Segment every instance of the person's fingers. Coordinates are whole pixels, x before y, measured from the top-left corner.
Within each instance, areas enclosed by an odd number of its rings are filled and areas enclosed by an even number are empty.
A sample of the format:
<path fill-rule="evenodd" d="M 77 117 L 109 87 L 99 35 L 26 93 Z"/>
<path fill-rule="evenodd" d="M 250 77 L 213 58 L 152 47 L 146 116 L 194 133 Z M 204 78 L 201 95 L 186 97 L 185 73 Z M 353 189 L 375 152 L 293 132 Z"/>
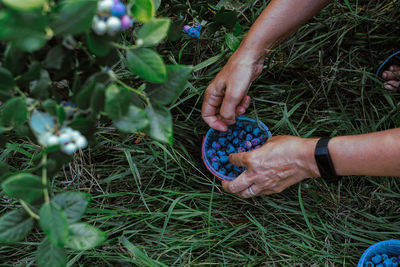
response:
<path fill-rule="evenodd" d="M 224 97 L 224 85 L 216 82 L 212 82 L 206 90 L 204 97 L 202 108 L 202 117 L 205 122 L 211 127 L 217 130 L 222 131 L 227 131 L 227 124 L 220 120 L 217 116 L 221 104 Z"/>
<path fill-rule="evenodd" d="M 244 115 L 243 114 L 247 111 L 245 110 L 249 107 L 251 100 L 251 98 L 249 96 L 245 96 L 242 100 L 238 107 L 236 109 L 236 116 Z"/>
<path fill-rule="evenodd" d="M 399 71 L 400 70 L 400 66 L 396 65 L 391 65 L 389 68 L 390 71 Z"/>
<path fill-rule="evenodd" d="M 263 195 L 271 195 L 276 193 L 276 192 L 269 190 L 265 190 L 263 191 L 259 194 L 260 196 Z"/>
<path fill-rule="evenodd" d="M 389 90 L 396 91 L 400 86 L 400 81 L 392 80 L 386 82 L 385 83 L 384 87 Z"/>
<path fill-rule="evenodd" d="M 238 193 L 249 187 L 251 185 L 252 185 L 254 180 L 252 176 L 250 176 L 248 171 L 245 171 L 234 180 L 232 181 L 223 182 L 223 188 L 228 192 L 237 194 Z"/>
<path fill-rule="evenodd" d="M 395 80 L 400 78 L 400 70 L 396 70 L 392 71 L 388 70 L 389 71 L 384 71 L 382 75 L 382 78 L 385 80 Z"/>
<path fill-rule="evenodd" d="M 229 124 L 235 123 L 236 113 L 236 109 L 244 97 L 249 85 L 249 81 L 244 81 L 247 79 L 237 79 L 236 81 L 226 85 L 226 90 L 224 98 L 221 105 L 220 114 L 223 119 Z"/>
<path fill-rule="evenodd" d="M 250 152 L 244 152 L 240 153 L 231 153 L 229 156 L 229 161 L 234 165 L 242 167 L 246 167 L 247 165 L 247 158 Z"/>
<path fill-rule="evenodd" d="M 247 188 L 239 193 L 238 195 L 243 198 L 249 198 L 254 197 L 260 195 L 262 191 L 263 191 L 261 186 L 257 184 L 253 184 L 248 188 Z M 254 194 L 254 195 L 251 194 L 249 188 L 251 188 L 251 189 Z"/>

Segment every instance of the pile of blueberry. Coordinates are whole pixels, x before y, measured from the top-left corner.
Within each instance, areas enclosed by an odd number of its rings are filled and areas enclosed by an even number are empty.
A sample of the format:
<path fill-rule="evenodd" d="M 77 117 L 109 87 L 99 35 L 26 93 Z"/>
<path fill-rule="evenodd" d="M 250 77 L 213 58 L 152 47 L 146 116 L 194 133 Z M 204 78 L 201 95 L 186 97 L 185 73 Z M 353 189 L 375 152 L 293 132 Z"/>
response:
<path fill-rule="evenodd" d="M 199 38 L 202 27 L 200 24 L 196 24 L 194 27 L 188 26 L 190 25 L 185 25 L 183 29 L 183 32 L 187 34 L 189 36 L 193 38 Z"/>
<path fill-rule="evenodd" d="M 235 125 L 229 127 L 228 131 L 224 132 L 213 130 L 206 141 L 205 150 L 205 155 L 212 168 L 219 174 L 230 177 L 233 179 L 241 174 L 246 168 L 232 165 L 229 161 L 229 154 L 245 152 L 261 147 L 268 139 L 268 135 L 266 131 L 258 127 L 256 123 L 254 122 L 243 120 L 238 120 Z"/>
<path fill-rule="evenodd" d="M 375 255 L 371 257 L 369 261 L 363 266 L 368 267 L 398 267 L 400 263 L 400 256 L 398 257 L 392 256 L 394 257 L 390 257 L 386 254 L 375 254 Z"/>
<path fill-rule="evenodd" d="M 79 149 L 84 149 L 87 145 L 87 141 L 85 137 L 78 131 L 68 127 L 64 127 L 56 133 L 48 132 L 39 137 L 39 143 L 45 146 L 49 146 L 60 145 L 63 152 L 69 155 L 73 154 Z"/>
<path fill-rule="evenodd" d="M 92 28 L 94 32 L 98 35 L 104 35 L 106 32 L 110 35 L 115 35 L 115 33 L 121 30 L 125 30 L 129 28 L 132 24 L 132 20 L 127 13 L 126 5 L 119 0 L 99 0 L 97 8 L 97 13 L 93 19 Z"/>

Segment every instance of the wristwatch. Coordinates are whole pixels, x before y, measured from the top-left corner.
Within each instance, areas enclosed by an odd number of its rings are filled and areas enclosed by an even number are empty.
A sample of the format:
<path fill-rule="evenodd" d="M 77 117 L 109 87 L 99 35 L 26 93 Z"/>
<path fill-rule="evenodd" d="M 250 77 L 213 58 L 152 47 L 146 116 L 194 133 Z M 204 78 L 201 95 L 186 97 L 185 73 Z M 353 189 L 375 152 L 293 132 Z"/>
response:
<path fill-rule="evenodd" d="M 316 145 L 314 154 L 315 158 L 320 174 L 323 179 L 329 183 L 338 182 L 340 179 L 342 177 L 337 175 L 332 161 L 329 154 L 328 143 L 331 138 L 329 137 L 325 137 L 319 139 Z"/>

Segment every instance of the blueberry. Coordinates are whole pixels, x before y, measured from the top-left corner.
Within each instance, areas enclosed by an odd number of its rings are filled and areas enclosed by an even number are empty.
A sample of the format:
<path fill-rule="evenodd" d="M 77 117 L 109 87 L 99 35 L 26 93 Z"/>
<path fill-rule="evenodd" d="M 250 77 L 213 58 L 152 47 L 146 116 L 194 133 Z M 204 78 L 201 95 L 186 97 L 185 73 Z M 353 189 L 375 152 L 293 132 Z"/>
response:
<path fill-rule="evenodd" d="M 212 147 L 217 150 L 221 149 L 221 144 L 217 143 L 219 142 L 214 141 L 212 144 Z"/>
<path fill-rule="evenodd" d="M 214 162 L 218 162 L 219 161 L 219 157 L 217 156 L 213 156 L 215 157 L 212 157 L 211 161 Z"/>
<path fill-rule="evenodd" d="M 381 263 L 377 264 L 376 263 L 375 267 L 386 267 Z"/>
<path fill-rule="evenodd" d="M 222 169 L 218 170 L 219 173 L 223 175 L 226 175 L 226 170 L 224 168 L 220 168 Z"/>
<path fill-rule="evenodd" d="M 259 137 L 261 142 L 265 142 L 268 138 L 269 137 L 265 134 L 263 134 Z"/>
<path fill-rule="evenodd" d="M 225 130 L 225 132 L 219 131 L 218 134 L 219 132 L 219 136 L 224 137 L 228 134 L 227 133 Z"/>
<path fill-rule="evenodd" d="M 255 139 L 251 140 L 251 142 L 254 147 L 259 145 L 260 144 L 260 140 L 257 138 L 253 138 Z"/>
<path fill-rule="evenodd" d="M 227 131 L 227 135 L 232 135 L 233 134 L 233 130 L 232 129 L 228 129 Z"/>
<path fill-rule="evenodd" d="M 233 145 L 229 144 L 227 148 L 226 153 L 231 154 L 231 153 L 235 153 L 235 147 Z"/>
<path fill-rule="evenodd" d="M 227 138 L 227 140 L 232 141 L 234 138 L 234 136 L 232 135 L 228 135 Z"/>
<path fill-rule="evenodd" d="M 252 143 L 250 141 L 246 141 L 245 144 L 245 148 L 249 149 L 252 148 Z"/>
<path fill-rule="evenodd" d="M 389 258 L 387 254 L 383 254 L 381 255 L 382 257 L 382 261 L 384 261 Z"/>
<path fill-rule="evenodd" d="M 238 131 L 234 131 L 232 135 L 235 137 L 239 136 L 238 135 Z"/>
<path fill-rule="evenodd" d="M 229 162 L 229 157 L 228 156 L 224 156 L 220 158 L 219 161 L 223 164 Z"/>
<path fill-rule="evenodd" d="M 232 177 L 236 177 L 235 173 L 233 172 L 229 172 L 227 176 Z"/>
<path fill-rule="evenodd" d="M 220 168 L 220 164 L 218 162 L 214 162 L 211 164 L 214 169 L 217 170 Z"/>
<path fill-rule="evenodd" d="M 120 2 L 116 3 L 115 2 L 111 10 L 111 14 L 112 16 L 121 17 L 125 14 L 126 10 L 126 8 L 124 4 Z"/>
<path fill-rule="evenodd" d="M 382 256 L 378 254 L 375 255 L 375 256 L 371 258 L 371 261 L 376 264 L 380 263 L 382 260 Z"/>
<path fill-rule="evenodd" d="M 189 25 L 185 25 L 183 29 L 183 32 L 187 33 L 188 31 L 191 27 Z"/>
<path fill-rule="evenodd" d="M 227 139 L 223 137 L 222 137 L 218 139 L 218 141 L 221 145 L 222 146 L 226 146 L 227 144 Z"/>
<path fill-rule="evenodd" d="M 247 133 L 243 130 L 241 130 L 238 135 L 239 139 L 244 139 L 246 134 Z"/>
<path fill-rule="evenodd" d="M 206 153 L 207 157 L 209 157 L 210 158 L 214 156 L 216 152 L 214 149 L 209 149 L 209 151 L 208 149 Z"/>
<path fill-rule="evenodd" d="M 233 166 L 234 173 L 235 172 L 240 173 L 242 172 L 241 168 L 237 166 Z"/>
<path fill-rule="evenodd" d="M 187 33 L 190 37 L 195 38 L 199 38 L 200 36 L 200 31 L 198 31 L 198 30 L 194 28 L 190 28 Z"/>
<path fill-rule="evenodd" d="M 371 261 L 367 261 L 369 262 L 366 262 L 365 267 L 374 267 L 374 265 Z"/>
<path fill-rule="evenodd" d="M 240 142 L 238 138 L 234 138 L 232 141 L 232 144 L 236 146 L 239 145 Z"/>
<path fill-rule="evenodd" d="M 261 132 L 260 128 L 256 127 L 258 128 L 256 128 L 253 130 L 253 134 L 254 136 L 258 136 Z"/>
<path fill-rule="evenodd" d="M 225 165 L 225 169 L 230 170 L 234 167 L 233 164 L 229 163 L 228 163 L 226 164 Z"/>
<path fill-rule="evenodd" d="M 219 157 L 226 156 L 226 152 L 224 151 L 220 151 L 222 150 L 216 152 Z"/>
<path fill-rule="evenodd" d="M 252 125 L 248 124 L 248 126 L 247 124 L 245 128 L 246 132 L 250 133 L 251 131 L 252 133 L 253 128 Z"/>
<path fill-rule="evenodd" d="M 201 31 L 202 27 L 203 26 L 199 24 L 195 24 L 194 28 L 198 30 L 199 31 Z"/>
<path fill-rule="evenodd" d="M 392 261 L 388 258 L 383 261 L 383 265 L 386 267 L 392 267 L 393 266 Z"/>
<path fill-rule="evenodd" d="M 240 153 L 245 152 L 245 148 L 243 147 L 239 147 L 237 151 L 237 153 Z"/>
<path fill-rule="evenodd" d="M 253 139 L 253 135 L 249 134 L 247 134 L 246 137 L 246 141 L 251 141 Z"/>
<path fill-rule="evenodd" d="M 261 145 L 258 145 L 254 148 L 257 149 L 261 147 Z"/>
<path fill-rule="evenodd" d="M 239 128 L 243 128 L 244 124 L 243 126 L 243 122 L 239 121 L 237 122 L 236 123 L 236 127 Z"/>

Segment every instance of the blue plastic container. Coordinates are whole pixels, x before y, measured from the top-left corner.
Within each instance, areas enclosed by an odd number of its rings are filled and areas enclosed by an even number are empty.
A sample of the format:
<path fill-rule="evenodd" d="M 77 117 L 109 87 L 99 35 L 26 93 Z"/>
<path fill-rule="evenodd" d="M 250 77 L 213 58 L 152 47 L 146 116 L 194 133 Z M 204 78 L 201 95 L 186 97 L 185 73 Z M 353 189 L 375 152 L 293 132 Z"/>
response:
<path fill-rule="evenodd" d="M 207 157 L 205 153 L 211 146 L 212 142 L 217 140 L 219 131 L 210 128 L 207 133 L 205 137 L 203 138 L 202 149 L 202 158 L 205 165 L 209 171 L 219 179 L 222 180 L 226 180 L 230 181 L 236 178 L 237 177 L 233 177 L 227 176 L 217 172 L 212 166 L 211 163 Z M 268 128 L 263 122 L 254 120 L 255 119 L 248 118 L 244 116 L 241 116 L 236 119 L 237 122 L 240 121 L 245 125 L 251 125 L 254 127 L 258 127 L 262 130 L 263 130 L 267 136 L 268 140 L 272 135 Z"/>
<path fill-rule="evenodd" d="M 376 74 L 377 77 L 380 78 L 382 77 L 382 73 L 387 70 L 388 70 L 391 65 L 400 65 L 400 51 L 397 51 L 385 59 L 383 63 L 378 67 Z M 375 84 L 376 86 L 376 83 Z"/>
<path fill-rule="evenodd" d="M 357 267 L 362 267 L 366 266 L 366 263 L 372 259 L 370 258 L 377 254 L 386 254 L 390 257 L 396 257 L 400 256 L 400 240 L 392 239 L 390 240 L 382 241 L 374 244 L 367 249 L 362 255 L 358 263 Z"/>

